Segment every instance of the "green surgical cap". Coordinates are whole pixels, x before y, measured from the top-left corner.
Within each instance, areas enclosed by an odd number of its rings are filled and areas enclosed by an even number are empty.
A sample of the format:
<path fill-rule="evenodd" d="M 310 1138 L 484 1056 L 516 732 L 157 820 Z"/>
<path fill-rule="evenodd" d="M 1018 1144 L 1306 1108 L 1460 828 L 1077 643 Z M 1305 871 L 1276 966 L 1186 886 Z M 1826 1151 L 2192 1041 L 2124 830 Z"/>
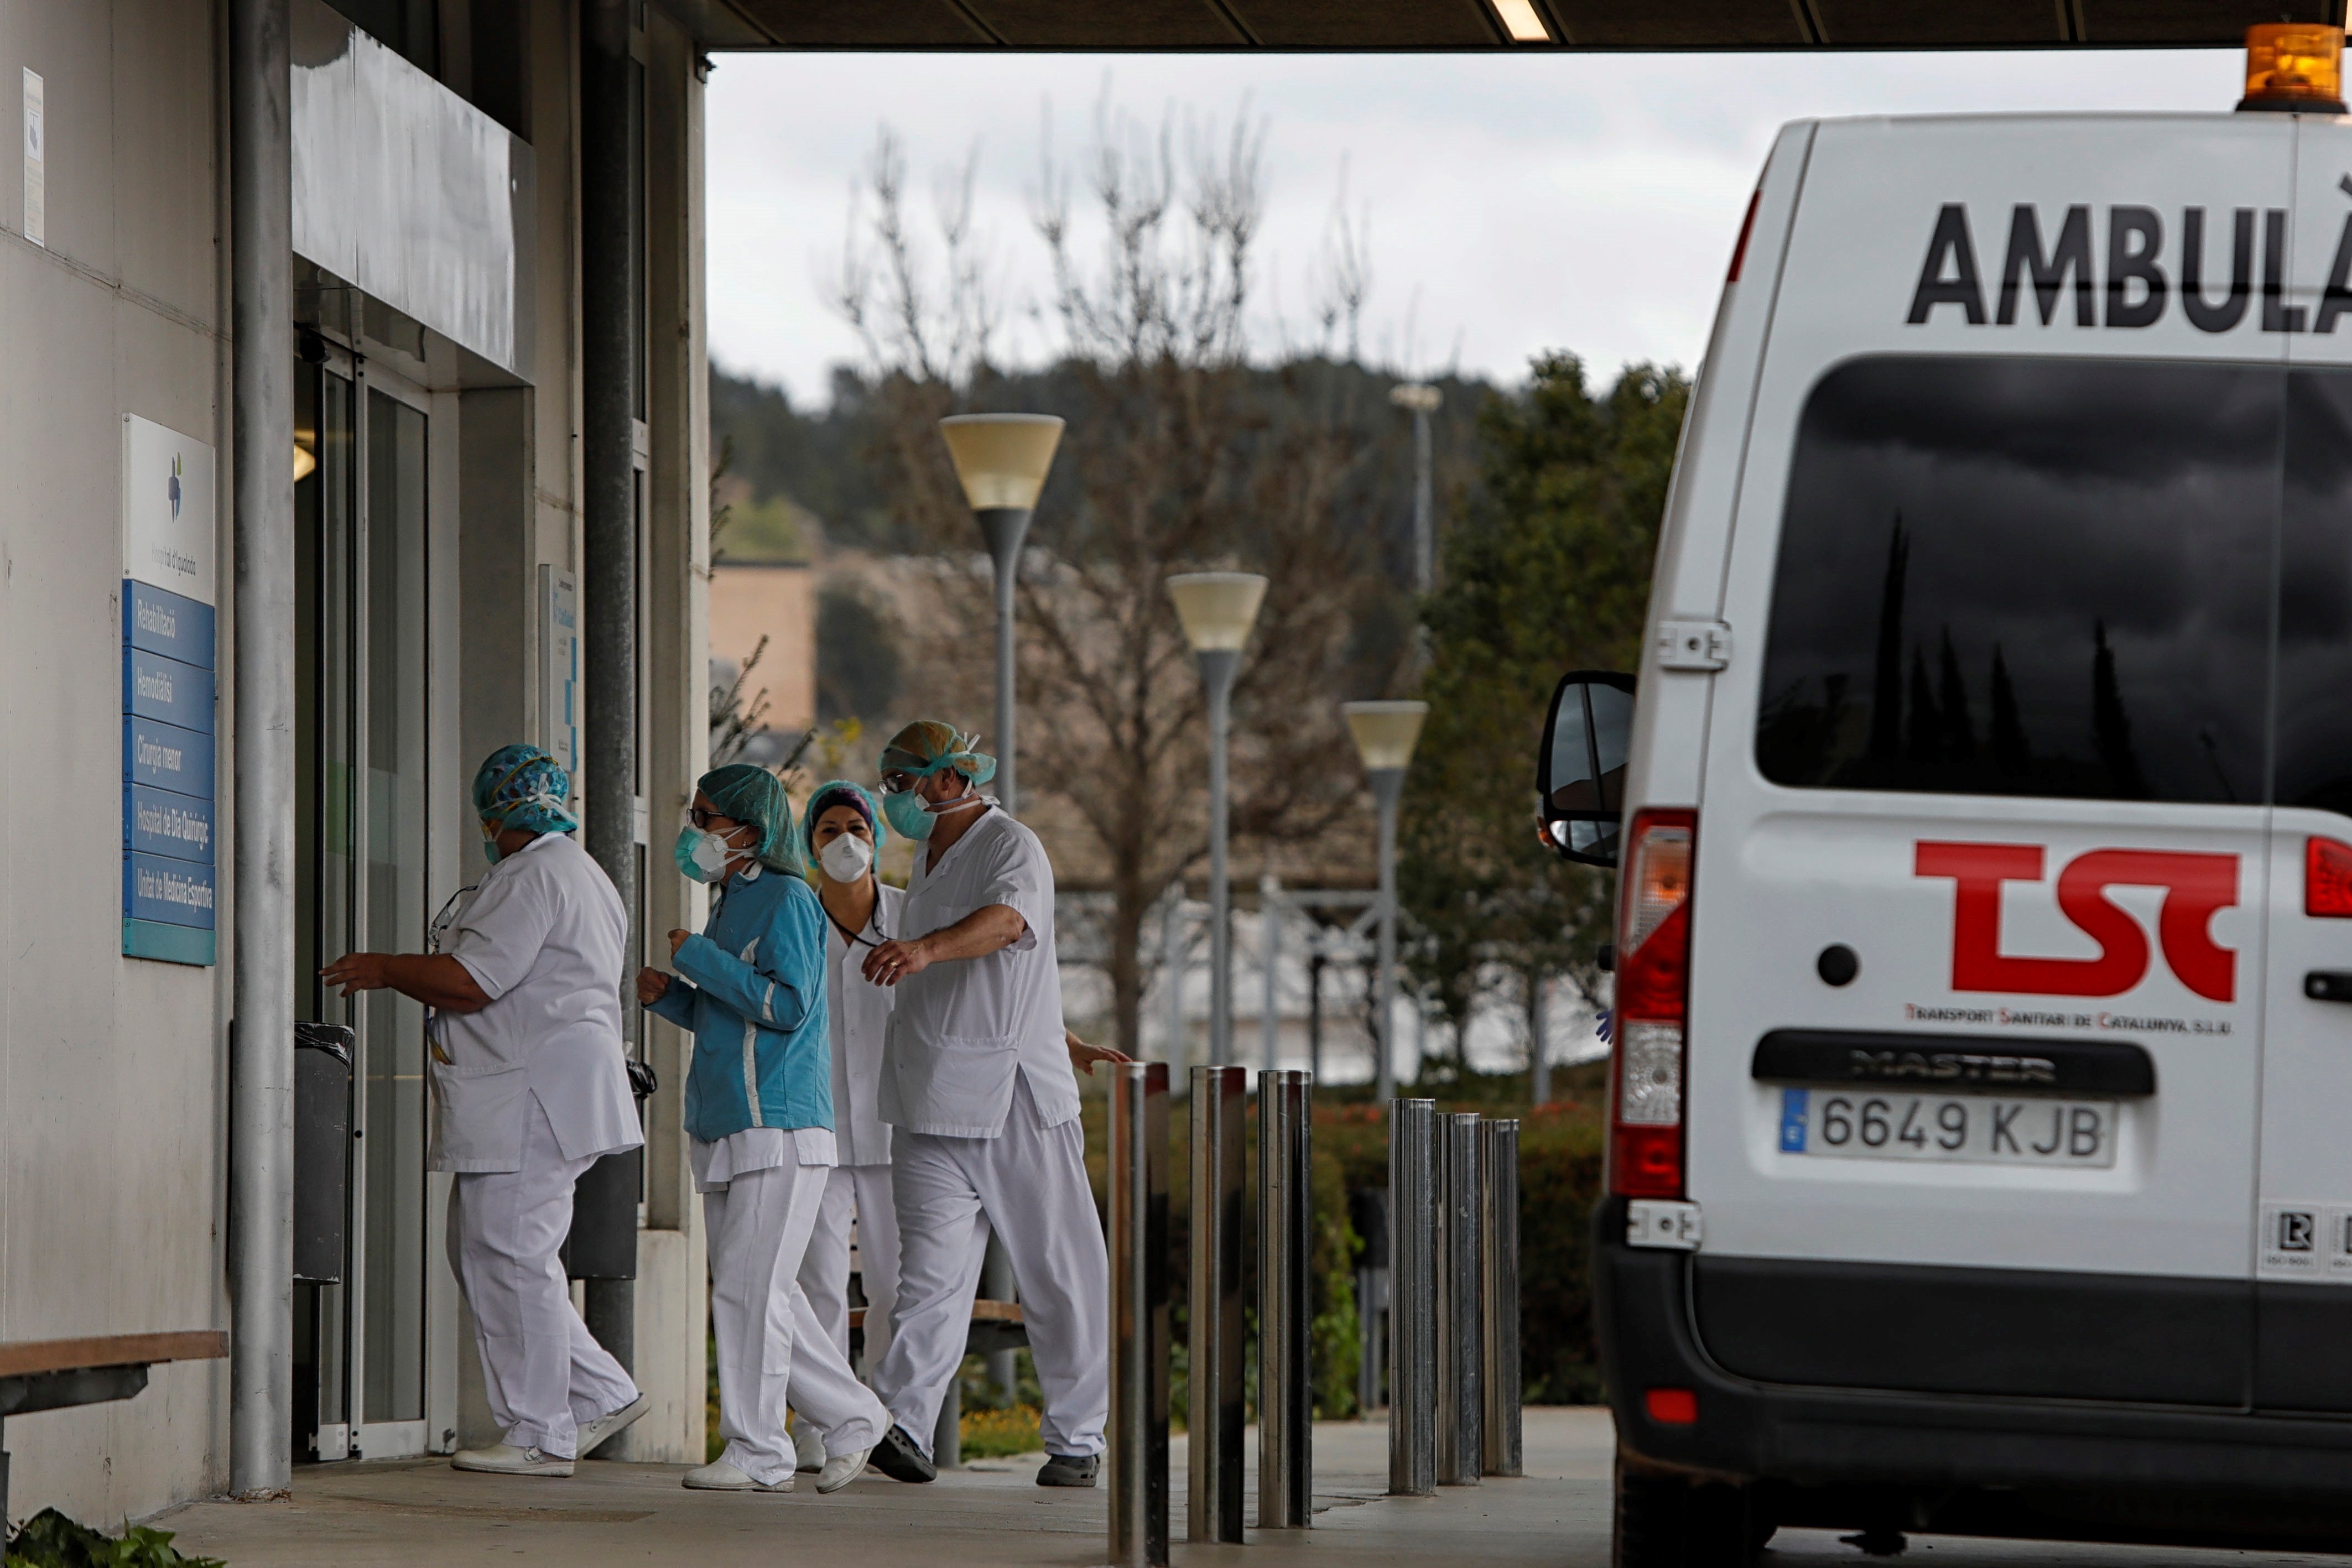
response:
<path fill-rule="evenodd" d="M 941 720 L 918 720 L 903 727 L 882 750 L 878 770 L 883 773 L 897 771 L 927 777 L 951 767 L 979 785 L 990 781 L 997 769 L 995 758 L 977 749 L 977 737 L 961 732 Z"/>
<path fill-rule="evenodd" d="M 709 799 L 720 814 L 759 829 L 761 836 L 751 852 L 769 869 L 796 873 L 802 869 L 801 849 L 793 830 L 793 810 L 782 782 L 768 769 L 749 764 L 732 764 L 707 772 L 698 782 L 698 789 Z"/>

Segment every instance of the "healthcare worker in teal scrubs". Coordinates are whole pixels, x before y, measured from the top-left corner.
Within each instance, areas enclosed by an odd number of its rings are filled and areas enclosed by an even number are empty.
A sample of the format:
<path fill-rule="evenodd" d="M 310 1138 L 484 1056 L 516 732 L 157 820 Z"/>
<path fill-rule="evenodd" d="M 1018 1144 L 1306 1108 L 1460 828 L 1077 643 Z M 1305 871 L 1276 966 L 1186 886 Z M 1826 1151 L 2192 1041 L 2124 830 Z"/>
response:
<path fill-rule="evenodd" d="M 787 1399 L 821 1435 L 828 1456 L 815 1487 L 829 1493 L 855 1480 L 889 1423 L 882 1404 L 862 1385 L 811 1307 L 796 1279 L 836 1159 L 825 973 L 827 917 L 803 875 L 791 807 L 781 781 L 762 768 L 739 763 L 703 775 L 675 852 L 680 872 L 719 889 L 703 933 L 670 932 L 674 975 L 647 967 L 636 978 L 639 1001 L 695 1035 L 684 1115 L 697 1190 L 704 1195 L 724 1451 L 717 1460 L 686 1474 L 683 1485 L 702 1490 L 791 1491 L 796 1458 L 787 1425 Z"/>

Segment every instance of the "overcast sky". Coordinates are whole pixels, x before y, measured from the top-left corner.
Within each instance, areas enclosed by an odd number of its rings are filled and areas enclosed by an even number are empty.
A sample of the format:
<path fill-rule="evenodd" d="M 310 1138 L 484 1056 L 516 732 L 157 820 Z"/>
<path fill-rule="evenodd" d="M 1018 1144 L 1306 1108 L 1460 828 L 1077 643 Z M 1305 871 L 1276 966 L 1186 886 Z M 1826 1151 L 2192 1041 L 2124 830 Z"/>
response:
<path fill-rule="evenodd" d="M 1294 337 L 1303 329 L 1344 166 L 1351 210 L 1369 208 L 1372 287 L 1362 343 L 1367 356 L 1419 373 L 1448 367 L 1515 382 L 1538 350 L 1570 348 L 1604 376 L 1633 359 L 1690 364 L 1697 356 L 1747 198 L 1778 126 L 1795 118 L 1889 112 L 2132 109 L 2229 110 L 2241 89 L 2237 51 L 1683 56 L 1570 55 L 1190 57 L 722 55 L 708 95 L 710 336 L 715 361 L 784 385 L 799 403 L 822 397 L 828 366 L 857 356 L 857 340 L 827 300 L 839 264 L 850 195 L 886 122 L 903 141 L 919 214 L 928 223 L 932 185 L 978 148 L 976 220 L 1002 288 L 1016 307 L 1039 300 L 1044 253 L 1029 224 L 1044 124 L 1065 156 L 1084 151 L 1100 101 L 1149 123 L 1188 112 L 1230 125 L 1239 111 L 1265 121 L 1266 204 L 1255 336 L 1263 348 L 1276 343 L 1276 301 Z M 1042 340 L 1015 316 L 1007 342 L 1016 359 Z"/>

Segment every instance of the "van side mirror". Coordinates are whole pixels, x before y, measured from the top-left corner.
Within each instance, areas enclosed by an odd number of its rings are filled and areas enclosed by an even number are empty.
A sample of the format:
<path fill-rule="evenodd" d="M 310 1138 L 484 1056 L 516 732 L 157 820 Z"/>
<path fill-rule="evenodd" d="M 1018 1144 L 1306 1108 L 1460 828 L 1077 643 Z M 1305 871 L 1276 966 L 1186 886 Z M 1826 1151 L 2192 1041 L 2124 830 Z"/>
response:
<path fill-rule="evenodd" d="M 1633 676 L 1611 672 L 1580 671 L 1567 674 L 1557 686 L 1546 723 L 1538 761 L 1538 783 L 1542 835 L 1564 860 L 1613 868 L 1618 862 L 1625 770 L 1630 749 L 1635 682 Z"/>

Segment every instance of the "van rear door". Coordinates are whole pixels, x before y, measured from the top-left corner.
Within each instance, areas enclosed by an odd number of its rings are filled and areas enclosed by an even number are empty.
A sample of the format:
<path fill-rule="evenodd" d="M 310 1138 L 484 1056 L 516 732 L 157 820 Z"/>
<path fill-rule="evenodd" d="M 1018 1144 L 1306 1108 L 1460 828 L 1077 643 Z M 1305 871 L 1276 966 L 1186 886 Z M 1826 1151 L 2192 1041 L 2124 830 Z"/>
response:
<path fill-rule="evenodd" d="M 1773 312 L 1720 606 L 1735 656 L 1714 681 L 1694 876 L 1687 1112 L 1689 1194 L 1705 1214 L 1694 1297 L 1702 1339 L 1729 1370 L 1769 1381 L 2239 1406 L 2248 1400 L 2252 1343 L 2250 1258 L 2267 874 L 2264 757 L 2284 396 L 2283 336 L 2263 329 L 2284 294 L 2262 288 L 2266 240 L 2283 271 L 2293 127 L 2255 116 L 1830 123 L 1815 137 Z"/>
<path fill-rule="evenodd" d="M 2267 1410 L 2352 1412 L 2352 1365 L 2341 1349 L 2352 1337 L 2352 296 L 2341 292 L 2352 271 L 2352 205 L 2341 183 L 2352 171 L 2352 133 L 2335 122 L 2299 120 L 2294 279 L 2306 331 L 2294 336 L 2286 405 L 2268 946 L 2269 974 L 2263 1062 L 2260 1165 L 2253 1223 L 2257 1305 L 2256 1406 Z"/>

